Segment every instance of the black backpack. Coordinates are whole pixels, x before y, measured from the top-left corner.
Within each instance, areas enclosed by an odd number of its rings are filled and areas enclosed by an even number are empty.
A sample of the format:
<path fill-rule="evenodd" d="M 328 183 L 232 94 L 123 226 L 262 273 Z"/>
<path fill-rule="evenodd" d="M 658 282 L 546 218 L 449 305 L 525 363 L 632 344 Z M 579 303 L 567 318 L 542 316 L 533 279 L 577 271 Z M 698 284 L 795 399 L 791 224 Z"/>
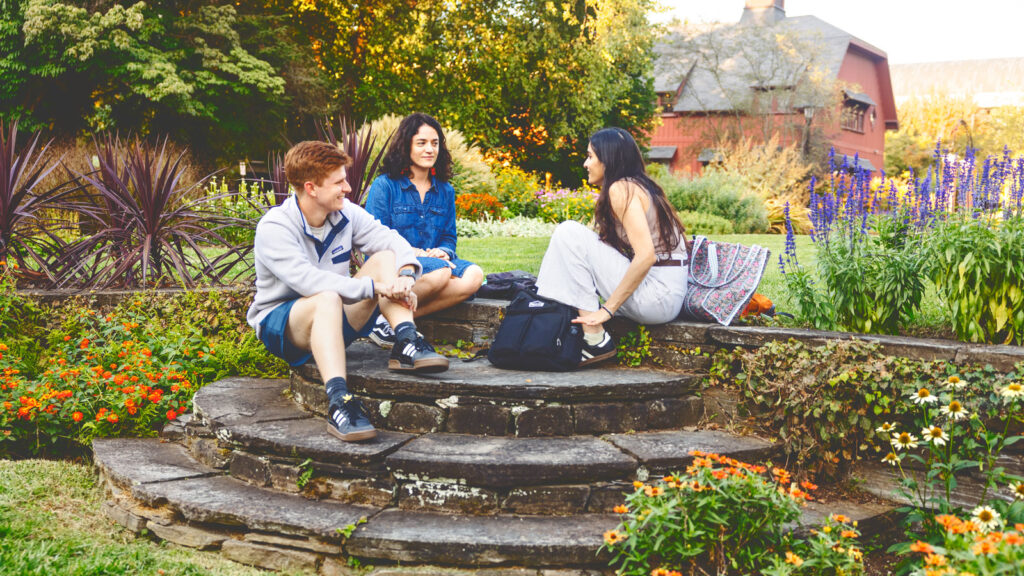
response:
<path fill-rule="evenodd" d="M 536 276 L 520 270 L 487 274 L 486 281 L 478 290 L 476 296 L 482 298 L 510 300 L 521 290 L 536 291 Z"/>
<path fill-rule="evenodd" d="M 505 314 L 487 354 L 489 360 L 494 366 L 507 369 L 549 371 L 568 371 L 576 369 L 581 361 L 583 338 L 582 326 L 570 322 L 579 315 L 574 308 L 524 290 L 517 293 L 505 310 Z"/>

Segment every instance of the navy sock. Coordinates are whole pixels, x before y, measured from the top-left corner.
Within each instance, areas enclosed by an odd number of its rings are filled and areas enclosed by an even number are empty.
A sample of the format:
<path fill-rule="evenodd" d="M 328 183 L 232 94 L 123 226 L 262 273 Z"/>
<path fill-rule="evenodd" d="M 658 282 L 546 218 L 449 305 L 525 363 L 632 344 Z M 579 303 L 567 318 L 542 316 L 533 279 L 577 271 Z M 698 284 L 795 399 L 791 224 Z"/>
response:
<path fill-rule="evenodd" d="M 328 399 L 328 405 L 333 406 L 342 405 L 344 396 L 348 395 L 347 384 L 345 378 L 341 377 L 333 377 L 326 382 L 325 386 Z"/>
<path fill-rule="evenodd" d="M 401 323 L 394 327 L 394 331 L 396 335 L 396 340 L 399 342 L 413 341 L 417 336 L 416 327 L 414 323 L 410 321 L 406 321 Z"/>

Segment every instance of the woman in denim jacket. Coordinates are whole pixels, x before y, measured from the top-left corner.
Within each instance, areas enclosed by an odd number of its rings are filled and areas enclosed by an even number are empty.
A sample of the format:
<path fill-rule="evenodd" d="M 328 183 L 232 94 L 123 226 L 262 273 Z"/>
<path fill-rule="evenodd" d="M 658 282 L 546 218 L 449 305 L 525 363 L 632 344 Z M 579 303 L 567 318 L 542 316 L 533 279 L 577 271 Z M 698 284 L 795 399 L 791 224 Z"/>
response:
<path fill-rule="evenodd" d="M 365 208 L 383 224 L 399 232 L 413 247 L 422 266 L 422 275 L 413 287 L 418 299 L 417 316 L 448 308 L 471 297 L 483 283 L 484 275 L 479 266 L 457 257 L 455 193 L 451 183 L 452 161 L 440 124 L 431 116 L 415 112 L 400 123 L 383 161 L 383 174 L 374 180 L 368 192 Z M 377 324 L 369 337 L 377 344 L 386 347 L 394 343 L 394 335 L 385 321 Z"/>

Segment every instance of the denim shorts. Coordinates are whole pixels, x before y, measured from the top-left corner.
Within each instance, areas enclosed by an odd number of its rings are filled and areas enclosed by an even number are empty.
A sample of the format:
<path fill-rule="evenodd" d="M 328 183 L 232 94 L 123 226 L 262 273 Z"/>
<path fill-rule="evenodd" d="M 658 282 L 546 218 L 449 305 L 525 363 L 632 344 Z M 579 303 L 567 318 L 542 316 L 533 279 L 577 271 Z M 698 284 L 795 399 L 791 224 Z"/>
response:
<path fill-rule="evenodd" d="M 270 353 L 284 360 L 292 367 L 299 366 L 309 361 L 312 356 L 311 352 L 297 347 L 286 337 L 286 329 L 290 312 L 297 299 L 284 302 L 273 309 L 260 323 L 259 338 Z M 344 313 L 342 323 L 344 344 L 347 348 L 355 339 L 368 336 L 373 327 L 380 310 L 376 308 L 361 329 L 357 330 L 351 327 Z"/>
<path fill-rule="evenodd" d="M 424 275 L 446 267 L 452 269 L 452 276 L 461 278 L 467 269 L 475 264 L 469 261 L 456 258 L 450 261 L 438 258 L 430 257 L 417 257 L 422 267 L 422 274 Z M 454 268 L 449 265 L 454 263 Z"/>

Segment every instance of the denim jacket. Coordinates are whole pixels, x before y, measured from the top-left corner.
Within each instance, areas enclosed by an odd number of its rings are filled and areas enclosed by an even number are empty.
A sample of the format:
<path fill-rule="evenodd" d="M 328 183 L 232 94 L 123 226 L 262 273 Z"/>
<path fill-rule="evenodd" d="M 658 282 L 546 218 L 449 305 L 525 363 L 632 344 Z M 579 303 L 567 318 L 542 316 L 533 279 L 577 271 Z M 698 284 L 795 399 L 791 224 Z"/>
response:
<path fill-rule="evenodd" d="M 407 176 L 395 181 L 385 174 L 376 178 L 369 189 L 365 208 L 384 225 L 395 230 L 415 248 L 423 249 L 440 248 L 452 259 L 456 258 L 456 245 L 457 241 L 456 224 L 455 195 L 452 185 L 432 177 L 432 186 L 421 203 L 418 190 Z"/>

